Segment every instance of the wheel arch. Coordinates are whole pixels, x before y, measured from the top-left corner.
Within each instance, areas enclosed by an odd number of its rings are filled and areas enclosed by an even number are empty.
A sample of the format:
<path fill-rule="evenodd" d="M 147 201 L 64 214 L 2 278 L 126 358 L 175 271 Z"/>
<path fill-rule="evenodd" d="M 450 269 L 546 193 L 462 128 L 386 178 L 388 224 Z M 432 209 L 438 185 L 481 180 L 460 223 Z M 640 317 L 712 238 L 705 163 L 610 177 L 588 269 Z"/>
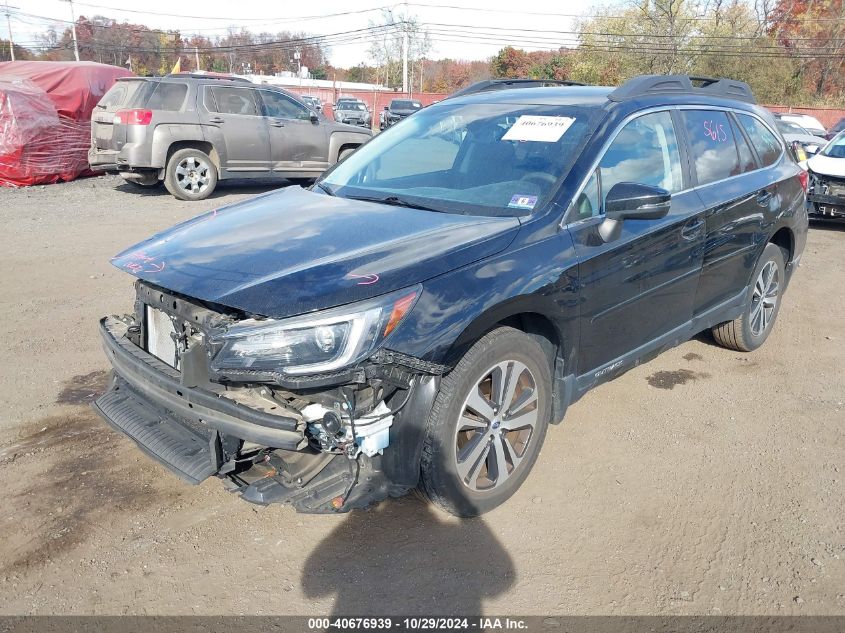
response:
<path fill-rule="evenodd" d="M 550 367 L 553 383 L 552 423 L 560 423 L 574 394 L 574 358 L 573 354 L 575 333 L 562 325 L 558 319 L 552 318 L 555 313 L 553 305 L 548 306 L 531 295 L 516 298 L 493 307 L 478 316 L 465 328 L 452 345 L 446 356 L 446 364 L 453 367 L 467 351 L 473 345 L 485 335 L 498 327 L 507 326 L 522 331 L 538 342 L 543 349 Z"/>
<path fill-rule="evenodd" d="M 329 161 L 332 165 L 337 162 L 340 152 L 347 148 L 356 148 L 370 140 L 371 136 L 365 134 L 354 132 L 339 131 L 330 133 L 329 146 Z"/>
<path fill-rule="evenodd" d="M 788 265 L 792 263 L 795 252 L 795 236 L 791 228 L 784 226 L 776 231 L 769 240 L 769 243 L 772 243 L 780 247 L 784 252 L 784 259 L 786 264 Z"/>
<path fill-rule="evenodd" d="M 208 155 L 218 172 L 218 178 L 220 173 L 220 158 L 218 153 L 211 142 L 202 140 L 180 140 L 172 143 L 168 146 L 166 156 L 164 163 L 166 167 L 172 155 L 178 151 L 184 149 L 197 149 Z"/>

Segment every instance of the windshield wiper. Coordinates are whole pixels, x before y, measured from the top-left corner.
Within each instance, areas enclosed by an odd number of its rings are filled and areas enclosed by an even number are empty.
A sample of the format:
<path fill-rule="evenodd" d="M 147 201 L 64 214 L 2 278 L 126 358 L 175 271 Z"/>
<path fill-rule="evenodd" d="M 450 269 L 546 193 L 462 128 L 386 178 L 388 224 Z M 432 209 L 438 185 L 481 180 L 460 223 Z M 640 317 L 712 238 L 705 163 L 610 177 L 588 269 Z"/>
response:
<path fill-rule="evenodd" d="M 351 199 L 378 203 L 409 208 L 438 212 L 443 212 L 439 209 L 412 202 L 398 196 L 392 195 L 384 197 L 356 196 L 345 196 L 346 198 Z"/>
<path fill-rule="evenodd" d="M 316 186 L 322 190 L 330 196 L 336 196 L 335 192 L 321 182 L 315 182 Z"/>

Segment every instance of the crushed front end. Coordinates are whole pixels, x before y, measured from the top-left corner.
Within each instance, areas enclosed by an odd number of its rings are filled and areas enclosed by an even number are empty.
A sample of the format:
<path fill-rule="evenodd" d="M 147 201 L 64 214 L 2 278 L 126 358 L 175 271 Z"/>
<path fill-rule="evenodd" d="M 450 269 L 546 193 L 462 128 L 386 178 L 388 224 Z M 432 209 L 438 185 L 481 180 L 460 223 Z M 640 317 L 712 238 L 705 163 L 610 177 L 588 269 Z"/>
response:
<path fill-rule="evenodd" d="M 288 503 L 304 513 L 343 512 L 391 496 L 401 496 L 416 484 L 424 420 L 444 368 L 382 349 L 378 346 L 415 302 L 419 288 L 394 293 L 341 310 L 322 311 L 306 317 L 278 321 L 196 301 L 138 281 L 134 315 L 103 318 L 99 324 L 103 343 L 114 371 L 110 387 L 93 405 L 112 427 L 132 438 L 142 450 L 190 483 L 197 484 L 214 474 L 246 500 L 261 504 Z"/>
<path fill-rule="evenodd" d="M 808 213 L 810 217 L 823 218 L 832 218 L 845 219 L 845 177 L 830 176 L 814 172 L 810 168 L 807 197 L 808 207 Z"/>

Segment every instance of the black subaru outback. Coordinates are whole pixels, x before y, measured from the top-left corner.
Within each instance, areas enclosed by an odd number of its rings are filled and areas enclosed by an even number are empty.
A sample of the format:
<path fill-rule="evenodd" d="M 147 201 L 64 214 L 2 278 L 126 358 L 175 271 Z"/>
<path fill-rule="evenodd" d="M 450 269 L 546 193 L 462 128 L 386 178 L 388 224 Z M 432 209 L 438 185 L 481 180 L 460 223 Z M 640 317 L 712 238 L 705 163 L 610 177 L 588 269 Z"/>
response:
<path fill-rule="evenodd" d="M 737 81 L 645 76 L 615 88 L 567 86 L 486 90 L 444 100 L 375 138 L 325 174 L 311 189 L 287 188 L 199 216 L 138 244 L 114 258 L 114 264 L 138 278 L 134 313 L 101 320 L 101 334 L 114 371 L 113 382 L 95 405 L 106 420 L 171 470 L 193 484 L 215 475 L 253 503 L 285 502 L 304 512 L 344 511 L 419 487 L 434 503 L 459 516 L 478 515 L 504 502 L 524 481 L 537 458 L 549 424 L 562 421 L 567 406 L 598 385 L 706 329 L 717 342 L 733 350 L 752 351 L 765 341 L 773 327 L 788 283 L 805 245 L 807 222 L 803 173 L 791 156 L 769 113 L 757 106 L 747 85 Z"/>

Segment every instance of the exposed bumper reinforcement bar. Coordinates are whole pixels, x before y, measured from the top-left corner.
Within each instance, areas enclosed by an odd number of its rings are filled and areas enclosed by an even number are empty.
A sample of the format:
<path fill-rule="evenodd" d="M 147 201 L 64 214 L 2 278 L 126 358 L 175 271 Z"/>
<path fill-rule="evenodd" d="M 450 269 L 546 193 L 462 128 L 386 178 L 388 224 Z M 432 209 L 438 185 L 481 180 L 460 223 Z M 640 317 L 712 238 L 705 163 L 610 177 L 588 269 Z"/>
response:
<path fill-rule="evenodd" d="M 152 440 L 150 433 L 138 431 L 137 425 L 148 426 L 152 419 L 158 419 L 158 424 L 176 424 L 190 429 L 213 430 L 265 446 L 290 450 L 299 450 L 308 444 L 304 434 L 304 423 L 295 418 L 264 413 L 202 388 L 182 386 L 178 372 L 125 338 L 126 325 L 114 318 L 101 319 L 100 330 L 104 347 L 116 374 L 129 387 L 128 391 L 120 389 L 120 380 L 115 382 L 111 390 L 97 400 L 96 408 L 108 421 L 158 457 L 164 459 L 160 452 L 161 444 Z"/>

